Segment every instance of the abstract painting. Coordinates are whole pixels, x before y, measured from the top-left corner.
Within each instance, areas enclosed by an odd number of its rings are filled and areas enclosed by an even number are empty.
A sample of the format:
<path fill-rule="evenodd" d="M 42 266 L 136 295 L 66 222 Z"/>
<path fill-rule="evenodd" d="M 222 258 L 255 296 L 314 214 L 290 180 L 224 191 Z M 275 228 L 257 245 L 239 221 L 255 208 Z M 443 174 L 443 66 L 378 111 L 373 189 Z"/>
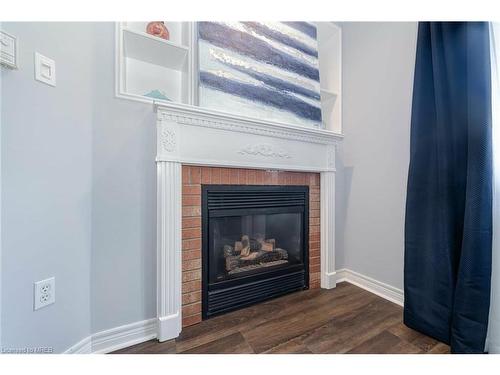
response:
<path fill-rule="evenodd" d="M 315 25 L 304 22 L 198 22 L 199 72 L 199 105 L 213 109 L 261 119 L 301 125 L 321 127 L 320 83 L 319 76 L 318 49 Z"/>

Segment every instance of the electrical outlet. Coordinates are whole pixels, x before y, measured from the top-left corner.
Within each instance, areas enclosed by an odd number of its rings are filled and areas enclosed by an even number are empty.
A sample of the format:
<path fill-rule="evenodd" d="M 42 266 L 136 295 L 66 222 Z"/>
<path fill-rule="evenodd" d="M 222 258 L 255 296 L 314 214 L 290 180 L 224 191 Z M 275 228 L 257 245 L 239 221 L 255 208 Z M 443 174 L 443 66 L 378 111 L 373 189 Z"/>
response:
<path fill-rule="evenodd" d="M 34 310 L 37 310 L 48 305 L 55 303 L 55 278 L 53 277 L 48 279 L 42 280 L 34 283 Z"/>

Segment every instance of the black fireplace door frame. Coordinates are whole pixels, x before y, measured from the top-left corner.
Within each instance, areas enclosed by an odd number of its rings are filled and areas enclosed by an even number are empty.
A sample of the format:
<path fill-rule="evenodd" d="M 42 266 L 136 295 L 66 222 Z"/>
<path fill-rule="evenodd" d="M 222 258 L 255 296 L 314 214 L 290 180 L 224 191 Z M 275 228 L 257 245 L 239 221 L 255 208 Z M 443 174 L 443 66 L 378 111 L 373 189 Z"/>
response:
<path fill-rule="evenodd" d="M 216 314 L 207 315 L 208 299 L 209 291 L 228 290 L 242 284 L 258 283 L 264 281 L 277 281 L 288 274 L 297 273 L 304 273 L 304 283 L 300 290 L 309 289 L 309 186 L 244 185 L 202 185 L 202 310 L 203 320 Z M 277 214 L 279 213 L 300 213 L 302 217 L 302 233 L 301 244 L 303 257 L 302 262 L 259 272 L 254 274 L 210 283 L 209 279 L 210 261 L 210 236 L 211 231 L 209 218 L 266 214 Z M 288 201 L 278 202 L 270 200 L 268 204 L 265 198 L 254 207 L 250 202 L 250 207 L 242 208 L 226 208 L 228 204 L 222 204 L 221 207 L 209 208 L 208 201 L 209 192 L 225 193 L 225 192 L 257 194 L 276 193 L 299 193 L 303 198 L 296 202 L 292 199 Z M 224 311 L 229 311 L 253 304 L 249 303 Z M 261 300 L 278 297 L 274 295 Z"/>

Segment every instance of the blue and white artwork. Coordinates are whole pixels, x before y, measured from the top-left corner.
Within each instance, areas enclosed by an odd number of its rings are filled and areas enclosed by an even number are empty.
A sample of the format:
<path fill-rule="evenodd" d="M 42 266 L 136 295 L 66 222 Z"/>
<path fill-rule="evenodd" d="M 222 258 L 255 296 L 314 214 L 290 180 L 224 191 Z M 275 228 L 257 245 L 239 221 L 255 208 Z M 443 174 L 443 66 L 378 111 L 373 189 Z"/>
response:
<path fill-rule="evenodd" d="M 316 27 L 312 24 L 304 22 L 198 22 L 199 64 L 199 105 L 213 109 L 261 119 L 303 125 L 321 126 L 320 86 Z"/>

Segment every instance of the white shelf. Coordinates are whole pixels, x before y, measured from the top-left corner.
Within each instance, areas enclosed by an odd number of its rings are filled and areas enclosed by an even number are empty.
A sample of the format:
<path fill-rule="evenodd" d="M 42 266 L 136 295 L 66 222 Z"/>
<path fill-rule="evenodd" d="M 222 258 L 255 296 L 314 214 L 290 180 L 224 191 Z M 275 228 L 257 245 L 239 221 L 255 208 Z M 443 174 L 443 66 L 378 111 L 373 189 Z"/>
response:
<path fill-rule="evenodd" d="M 325 101 L 329 101 L 334 100 L 336 99 L 338 95 L 337 93 L 330 90 L 324 89 L 320 89 L 321 99 Z"/>
<path fill-rule="evenodd" d="M 127 28 L 123 28 L 123 34 L 124 56 L 167 68 L 180 71 L 186 71 L 189 48 L 148 34 L 144 32 L 137 31 Z"/>
<path fill-rule="evenodd" d="M 338 133 L 342 133 L 342 36 L 341 28 L 337 25 L 331 22 L 316 22 L 318 41 L 319 65 L 320 70 L 321 86 L 320 90 L 323 125 L 325 129 Z"/>

